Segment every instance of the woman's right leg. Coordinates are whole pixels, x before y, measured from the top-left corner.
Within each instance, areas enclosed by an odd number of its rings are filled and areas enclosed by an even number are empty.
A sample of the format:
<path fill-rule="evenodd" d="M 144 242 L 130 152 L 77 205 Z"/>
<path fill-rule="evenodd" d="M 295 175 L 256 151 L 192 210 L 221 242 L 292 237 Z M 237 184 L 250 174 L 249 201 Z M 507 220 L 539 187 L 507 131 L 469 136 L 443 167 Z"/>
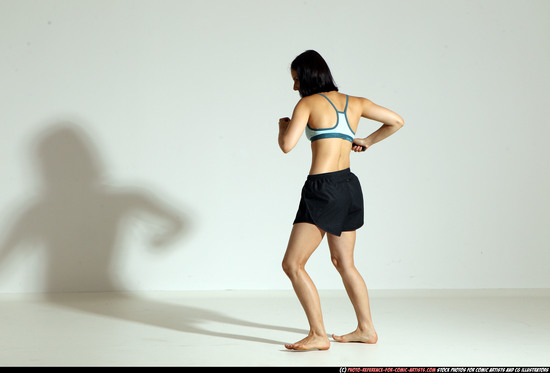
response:
<path fill-rule="evenodd" d="M 310 327 L 309 335 L 305 338 L 293 344 L 289 344 L 285 345 L 286 348 L 299 350 L 318 349 L 328 349 L 330 345 L 324 326 L 318 292 L 313 282 L 305 270 L 305 266 L 307 261 L 323 239 L 325 232 L 313 224 L 305 223 L 296 223 L 293 227 L 286 252 L 282 263 L 283 269 L 290 279 L 297 296 L 306 314 Z"/>

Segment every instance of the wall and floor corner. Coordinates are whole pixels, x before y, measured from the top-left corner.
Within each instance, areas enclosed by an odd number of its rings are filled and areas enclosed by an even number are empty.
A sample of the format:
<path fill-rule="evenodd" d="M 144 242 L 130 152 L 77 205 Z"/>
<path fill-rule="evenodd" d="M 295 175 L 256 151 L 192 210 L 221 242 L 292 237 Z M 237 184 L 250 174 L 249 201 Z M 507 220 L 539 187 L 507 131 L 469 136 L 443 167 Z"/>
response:
<path fill-rule="evenodd" d="M 306 49 L 317 49 L 327 60 L 341 91 L 370 99 L 403 115 L 407 124 L 399 133 L 362 154 L 352 154 L 352 168 L 362 182 L 366 199 L 366 226 L 359 231 L 355 260 L 371 289 L 450 289 L 549 288 L 550 180 L 547 143 L 550 92 L 549 3 L 545 1 L 323 1 L 21 1 L 0 1 L 0 72 L 2 109 L 0 113 L 0 168 L 3 172 L 0 199 L 0 293 L 65 291 L 267 289 L 291 289 L 280 265 L 310 160 L 308 143 L 302 140 L 294 151 L 284 156 L 276 146 L 277 118 L 289 115 L 298 99 L 289 74 L 290 60 Z M 341 289 L 340 279 L 330 263 L 326 244 L 322 244 L 307 267 L 320 289 Z M 375 122 L 362 121 L 358 135 L 366 135 L 378 127 Z"/>

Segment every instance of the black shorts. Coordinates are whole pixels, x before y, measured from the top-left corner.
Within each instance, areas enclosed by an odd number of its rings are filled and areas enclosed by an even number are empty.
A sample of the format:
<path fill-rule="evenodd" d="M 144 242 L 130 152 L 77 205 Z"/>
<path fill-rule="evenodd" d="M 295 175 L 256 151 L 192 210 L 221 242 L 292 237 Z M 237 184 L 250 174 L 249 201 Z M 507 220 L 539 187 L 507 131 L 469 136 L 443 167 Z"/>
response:
<path fill-rule="evenodd" d="M 302 189 L 301 198 L 297 214 L 293 224 L 304 222 L 313 224 L 325 231 L 334 235 L 340 236 L 342 231 L 353 231 L 361 227 L 364 222 L 364 216 L 363 197 L 359 179 L 348 169 L 339 171 L 312 175 L 308 175 L 307 179 Z"/>

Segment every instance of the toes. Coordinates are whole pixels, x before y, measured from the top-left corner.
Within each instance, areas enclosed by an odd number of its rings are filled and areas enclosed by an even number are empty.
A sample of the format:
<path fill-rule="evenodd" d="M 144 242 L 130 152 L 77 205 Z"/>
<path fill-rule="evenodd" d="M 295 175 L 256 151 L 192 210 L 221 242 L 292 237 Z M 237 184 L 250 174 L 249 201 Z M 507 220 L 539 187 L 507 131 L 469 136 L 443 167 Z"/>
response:
<path fill-rule="evenodd" d="M 300 350 L 303 348 L 300 345 L 296 344 L 286 344 L 285 347 L 290 350 Z"/>
<path fill-rule="evenodd" d="M 287 349 L 294 350 L 299 350 L 303 349 L 303 346 L 301 344 L 295 343 L 293 344 L 285 344 L 285 346 Z"/>
<path fill-rule="evenodd" d="M 334 334 L 332 334 L 332 338 L 337 341 L 340 342 L 345 342 L 345 340 L 343 336 L 338 336 Z"/>
<path fill-rule="evenodd" d="M 330 341 L 327 337 L 326 340 L 316 339 L 309 339 L 305 338 L 307 339 L 291 344 L 285 344 L 285 348 L 292 350 L 297 350 L 301 351 L 314 350 L 316 349 L 321 350 L 326 350 L 330 348 Z"/>

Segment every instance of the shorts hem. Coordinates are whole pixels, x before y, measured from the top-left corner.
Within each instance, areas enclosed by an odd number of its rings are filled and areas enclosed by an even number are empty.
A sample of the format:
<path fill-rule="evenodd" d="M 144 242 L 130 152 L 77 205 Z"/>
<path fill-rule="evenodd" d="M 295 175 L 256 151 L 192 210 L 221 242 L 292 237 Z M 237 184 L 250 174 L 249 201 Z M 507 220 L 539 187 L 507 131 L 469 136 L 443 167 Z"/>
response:
<path fill-rule="evenodd" d="M 341 235 L 341 230 L 340 232 L 336 234 L 334 230 L 330 229 L 326 229 L 323 225 L 317 223 L 316 220 L 311 212 L 310 207 L 307 202 L 308 201 L 304 201 L 305 209 L 307 213 L 307 215 L 301 219 L 297 219 L 300 220 L 304 220 L 300 222 L 304 222 L 309 223 L 314 225 L 320 229 L 328 233 L 339 236 Z"/>
<path fill-rule="evenodd" d="M 299 223 L 306 223 L 311 224 L 322 230 L 327 233 L 337 236 L 341 236 L 341 233 L 345 231 L 343 230 L 339 231 L 339 234 L 338 232 L 331 229 L 327 229 L 322 226 L 311 221 L 305 220 L 295 220 L 293 223 L 293 225 Z"/>

